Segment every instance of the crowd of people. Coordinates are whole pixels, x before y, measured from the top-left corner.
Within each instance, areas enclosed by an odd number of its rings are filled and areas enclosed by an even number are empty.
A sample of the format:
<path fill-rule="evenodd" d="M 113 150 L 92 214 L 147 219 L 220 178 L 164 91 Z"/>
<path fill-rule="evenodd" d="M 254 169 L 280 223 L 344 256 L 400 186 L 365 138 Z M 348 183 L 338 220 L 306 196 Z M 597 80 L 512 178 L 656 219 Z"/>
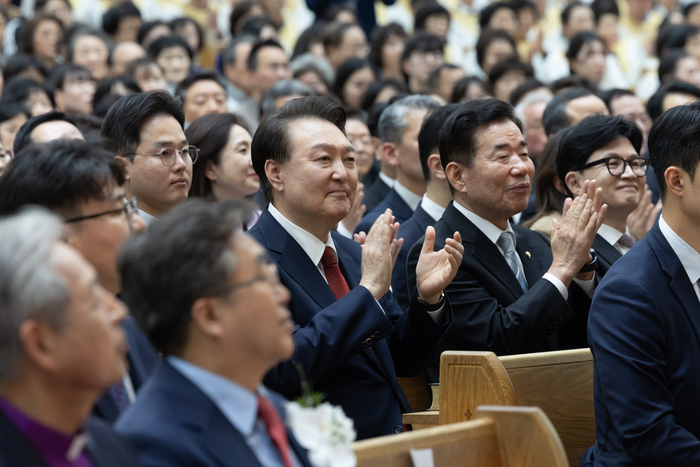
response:
<path fill-rule="evenodd" d="M 24 0 L 0 5 L 0 466 L 208 466 L 321 467 L 288 421 L 288 403 L 314 390 L 352 419 L 357 440 L 403 432 L 402 414 L 412 410 L 397 378 L 422 375 L 438 383 L 442 350 L 490 351 L 502 355 L 591 347 L 593 357 L 597 441 L 581 459 L 581 466 L 700 465 L 700 422 L 693 402 L 700 389 L 700 183 L 700 4 L 644 0 L 543 1 L 425 0 L 375 2 L 160 0 Z"/>

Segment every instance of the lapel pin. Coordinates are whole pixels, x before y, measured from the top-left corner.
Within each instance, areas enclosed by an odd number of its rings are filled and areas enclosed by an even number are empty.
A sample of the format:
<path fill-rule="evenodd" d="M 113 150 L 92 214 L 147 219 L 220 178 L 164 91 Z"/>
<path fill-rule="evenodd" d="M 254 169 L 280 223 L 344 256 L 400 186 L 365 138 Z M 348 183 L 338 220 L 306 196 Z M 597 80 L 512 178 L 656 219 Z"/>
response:
<path fill-rule="evenodd" d="M 525 251 L 525 254 L 528 259 L 531 259 L 532 256 L 530 252 L 529 251 Z"/>

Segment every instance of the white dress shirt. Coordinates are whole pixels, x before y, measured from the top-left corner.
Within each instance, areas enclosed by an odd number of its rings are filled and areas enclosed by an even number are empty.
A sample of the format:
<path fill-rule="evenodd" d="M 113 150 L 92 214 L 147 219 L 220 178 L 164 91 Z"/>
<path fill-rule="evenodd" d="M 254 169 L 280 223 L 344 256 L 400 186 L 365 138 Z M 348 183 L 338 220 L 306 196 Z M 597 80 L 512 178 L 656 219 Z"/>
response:
<path fill-rule="evenodd" d="M 406 204 L 410 207 L 412 211 L 415 211 L 423 197 L 412 192 L 407 188 L 403 186 L 400 182 L 396 181 L 393 187 Z"/>
<path fill-rule="evenodd" d="M 442 216 L 445 210 L 446 209 L 428 198 L 427 194 L 424 194 L 420 204 L 423 210 L 431 216 L 436 223 Z"/>
<path fill-rule="evenodd" d="M 700 253 L 686 242 L 667 224 L 662 215 L 659 221 L 659 226 L 661 231 L 680 261 L 687 274 L 697 296 L 700 302 L 700 284 L 697 283 L 700 279 Z"/>
<path fill-rule="evenodd" d="M 602 224 L 597 233 L 605 240 L 618 250 L 622 255 L 626 254 L 631 249 L 616 242 L 626 233 L 629 234 L 628 228 L 624 233 L 606 224 Z"/>

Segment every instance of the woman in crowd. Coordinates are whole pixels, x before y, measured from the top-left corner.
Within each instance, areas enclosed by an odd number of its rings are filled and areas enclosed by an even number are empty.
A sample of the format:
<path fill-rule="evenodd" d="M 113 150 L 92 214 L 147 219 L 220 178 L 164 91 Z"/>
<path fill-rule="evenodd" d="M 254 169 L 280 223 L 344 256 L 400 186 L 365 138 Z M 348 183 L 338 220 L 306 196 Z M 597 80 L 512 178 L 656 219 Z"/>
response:
<path fill-rule="evenodd" d="M 42 63 L 46 69 L 51 69 L 56 65 L 57 51 L 57 45 L 63 33 L 63 25 L 59 19 L 55 16 L 42 14 L 35 17 L 24 25 L 22 29 L 22 34 L 19 46 L 19 51 L 23 53 L 35 55 Z"/>
<path fill-rule="evenodd" d="M 148 47 L 148 52 L 158 65 L 162 71 L 167 83 L 166 89 L 173 94 L 177 85 L 189 75 L 193 57 L 193 53 L 186 41 L 182 37 L 172 35 L 158 38 Z"/>
<path fill-rule="evenodd" d="M 333 90 L 335 95 L 339 98 L 347 108 L 359 109 L 368 86 L 375 81 L 375 74 L 370 64 L 367 60 L 356 58 L 351 58 L 342 64 L 339 68 Z"/>
<path fill-rule="evenodd" d="M 403 72 L 401 66 L 401 58 L 404 48 L 404 42 L 406 37 L 406 33 L 403 27 L 396 23 L 391 23 L 385 26 L 376 28 L 372 34 L 370 49 L 370 59 L 376 73 L 383 78 L 392 78 L 404 80 Z"/>

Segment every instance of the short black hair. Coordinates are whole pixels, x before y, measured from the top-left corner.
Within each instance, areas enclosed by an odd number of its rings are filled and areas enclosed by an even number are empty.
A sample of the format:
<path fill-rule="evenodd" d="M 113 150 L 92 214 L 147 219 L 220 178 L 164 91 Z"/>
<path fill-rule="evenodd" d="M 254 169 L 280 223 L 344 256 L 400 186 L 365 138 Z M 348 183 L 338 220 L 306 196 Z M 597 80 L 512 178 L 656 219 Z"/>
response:
<path fill-rule="evenodd" d="M 408 60 L 411 54 L 415 52 L 430 52 L 444 54 L 444 43 L 438 36 L 420 31 L 407 39 L 401 59 L 402 62 Z"/>
<path fill-rule="evenodd" d="M 520 61 L 520 60 L 517 56 L 513 56 L 495 64 L 488 74 L 489 81 L 492 86 L 508 72 L 521 72 L 527 78 L 533 76 L 533 71 L 531 66 Z"/>
<path fill-rule="evenodd" d="M 586 44 L 594 42 L 600 42 L 605 48 L 605 43 L 603 39 L 597 34 L 593 32 L 589 31 L 584 31 L 577 34 L 572 38 L 570 42 L 569 47 L 566 53 L 566 57 L 570 60 L 575 60 L 582 47 Z"/>
<path fill-rule="evenodd" d="M 557 174 L 562 182 L 566 184 L 565 180 L 568 172 L 575 171 L 582 167 L 593 153 L 623 136 L 631 143 L 638 155 L 643 143 L 643 137 L 640 129 L 635 123 L 620 116 L 598 115 L 594 114 L 584 118 L 581 122 L 565 131 L 559 144 L 556 161 Z M 570 191 L 567 185 L 567 191 L 570 196 Z"/>
<path fill-rule="evenodd" d="M 613 115 L 612 102 L 616 99 L 623 96 L 628 95 L 636 96 L 632 91 L 625 89 L 616 88 L 606 91 L 599 93 L 599 97 L 603 100 L 611 115 Z"/>
<path fill-rule="evenodd" d="M 446 16 L 449 22 L 451 19 L 451 14 L 445 7 L 436 2 L 429 2 L 420 7 L 416 12 L 414 24 L 414 31 L 423 31 L 425 28 L 425 24 L 429 17 L 434 16 Z"/>
<path fill-rule="evenodd" d="M 312 119 L 325 120 L 333 124 L 345 135 L 345 129 L 346 113 L 341 105 L 329 97 L 320 96 L 294 99 L 267 115 L 260 124 L 253 137 L 251 148 L 253 167 L 259 177 L 262 190 L 266 203 L 273 202 L 272 186 L 267 177 L 265 170 L 265 164 L 268 158 L 279 164 L 286 162 L 290 159 L 292 150 L 289 124 L 299 119 Z"/>
<path fill-rule="evenodd" d="M 97 87 L 93 99 L 93 104 L 95 109 L 104 97 L 111 94 L 116 95 L 115 85 L 120 84 L 133 93 L 138 93 L 143 92 L 139 85 L 135 82 L 133 78 L 127 75 L 120 76 L 115 76 L 103 79 Z M 97 114 L 96 109 L 92 112 Z M 106 111 L 102 116 L 106 115 Z M 121 94 L 119 97 L 123 97 Z"/>
<path fill-rule="evenodd" d="M 561 92 L 555 95 L 553 99 L 548 103 L 544 111 L 542 119 L 546 134 L 550 136 L 562 130 L 571 126 L 571 121 L 566 112 L 566 104 L 572 100 L 588 96 L 594 95 L 590 90 L 582 88 L 573 88 Z"/>
<path fill-rule="evenodd" d="M 74 80 L 94 80 L 89 69 L 83 66 L 68 62 L 58 66 L 52 70 L 48 79 L 45 84 L 46 89 L 53 93 L 57 90 L 63 90 L 67 79 Z"/>
<path fill-rule="evenodd" d="M 447 70 L 462 69 L 458 66 L 453 64 L 443 63 L 431 72 L 428 78 L 428 87 L 432 92 L 436 92 L 440 85 L 441 74 L 443 70 Z"/>
<path fill-rule="evenodd" d="M 359 27 L 357 24 L 349 23 L 332 22 L 324 25 L 322 36 L 324 47 L 338 47 L 342 42 L 344 35 L 349 29 Z"/>
<path fill-rule="evenodd" d="M 26 102 L 32 94 L 39 92 L 46 94 L 52 102 L 53 106 L 52 94 L 48 93 L 42 84 L 31 78 L 22 78 L 21 76 L 17 76 L 12 80 L 5 83 L 5 85 L 2 96 L 4 98 L 8 98 L 19 101 Z"/>
<path fill-rule="evenodd" d="M 122 20 L 131 17 L 136 17 L 141 18 L 141 14 L 138 8 L 130 1 L 119 3 L 115 5 L 104 13 L 102 17 L 102 29 L 108 34 L 112 36 L 116 34 Z"/>
<path fill-rule="evenodd" d="M 193 58 L 193 52 L 188 44 L 181 36 L 173 35 L 159 37 L 148 46 L 147 53 L 155 60 L 165 49 L 179 47 L 185 50 L 191 61 Z"/>
<path fill-rule="evenodd" d="M 507 102 L 492 98 L 488 99 L 472 100 L 460 105 L 460 109 L 451 114 L 440 131 L 439 144 L 440 155 L 443 169 L 451 162 L 456 162 L 468 168 L 472 166 L 477 152 L 478 139 L 477 130 L 484 125 L 494 122 L 509 120 L 513 122 L 522 133 L 523 125 L 515 114 L 512 106 Z"/>
<path fill-rule="evenodd" d="M 252 8 L 258 4 L 257 2 L 250 0 L 245 0 L 238 3 L 233 9 L 230 15 L 229 20 L 230 27 L 229 28 L 232 37 L 236 37 L 239 33 L 239 23 L 242 19 L 250 17 L 249 13 Z"/>
<path fill-rule="evenodd" d="M 532 77 L 529 77 L 522 83 L 513 90 L 509 98 L 509 101 L 514 107 L 518 105 L 523 97 L 530 92 L 540 88 L 548 88 L 545 84 L 536 79 Z"/>
<path fill-rule="evenodd" d="M 231 128 L 235 125 L 239 125 L 248 131 L 247 127 L 238 116 L 230 113 L 216 113 L 205 115 L 194 121 L 185 132 L 189 144 L 196 146 L 199 150 L 198 163 L 193 166 L 192 181 L 189 192 L 189 196 L 213 198 L 211 182 L 206 176 L 208 162 L 211 161 L 215 166 L 219 166 L 221 161 L 221 152 L 228 144 Z"/>
<path fill-rule="evenodd" d="M 369 59 L 377 71 L 379 72 L 383 69 L 382 53 L 382 49 L 387 40 L 394 35 L 405 39 L 406 33 L 403 27 L 397 23 L 391 23 L 385 26 L 377 27 L 372 31 L 370 42 L 370 50 Z"/>
<path fill-rule="evenodd" d="M 700 2 L 692 2 L 687 4 L 683 7 L 682 12 L 685 18 L 687 18 L 694 8 L 700 6 Z"/>
<path fill-rule="evenodd" d="M 32 68 L 36 69 L 45 79 L 48 75 L 48 72 L 43 64 L 39 59 L 39 58 L 33 55 L 20 53 L 15 53 L 7 58 L 6 62 L 2 68 L 2 72 L 5 82 L 8 82 L 17 76 Z"/>
<path fill-rule="evenodd" d="M 258 57 L 260 50 L 266 47 L 274 47 L 279 49 L 284 52 L 284 49 L 281 44 L 277 41 L 273 39 L 266 39 L 268 40 L 257 41 L 253 46 L 248 57 L 247 64 L 249 71 L 255 71 L 258 66 Z"/>
<path fill-rule="evenodd" d="M 124 183 L 123 169 L 114 158 L 114 154 L 98 145 L 81 141 L 56 140 L 49 144 L 40 144 L 34 145 L 16 155 L 6 169 L 0 179 L 0 215 L 8 215 L 27 205 L 39 205 L 55 211 L 64 216 L 75 215 L 79 204 L 93 199 L 104 200 L 110 195 L 108 187 L 115 185 L 120 186 Z"/>
<path fill-rule="evenodd" d="M 77 127 L 77 122 L 72 117 L 62 112 L 56 111 L 52 111 L 47 113 L 29 118 L 19 129 L 14 139 L 13 150 L 14 154 L 18 154 L 26 147 L 32 144 L 31 134 L 35 128 L 44 123 L 55 121 L 64 121 Z"/>
<path fill-rule="evenodd" d="M 31 118 L 31 114 L 30 110 L 23 102 L 10 99 L 0 99 L 0 123 L 7 121 L 23 113 L 27 118 Z M 5 149 L 11 149 L 10 147 Z"/>
<path fill-rule="evenodd" d="M 191 322 L 192 307 L 198 299 L 210 296 L 224 296 L 230 289 L 230 277 L 238 265 L 235 256 L 230 250 L 231 241 L 236 239 L 248 215 L 240 202 L 214 203 L 198 198 L 185 201 L 168 212 L 141 235 L 132 237 L 126 242 L 117 260 L 122 280 L 121 296 L 140 327 L 159 351 L 166 355 L 179 353 L 187 343 L 188 330 Z"/>
<path fill-rule="evenodd" d="M 181 17 L 171 20 L 168 25 L 171 29 L 175 35 L 182 37 L 177 31 L 189 24 L 192 24 L 195 28 L 197 32 L 198 40 L 198 45 L 197 52 L 200 52 L 203 48 L 205 44 L 205 39 L 204 32 L 200 24 L 191 17 Z"/>
<path fill-rule="evenodd" d="M 418 137 L 419 151 L 421 166 L 426 181 L 430 181 L 431 172 L 427 162 L 430 155 L 438 151 L 440 132 L 441 128 L 449 116 L 460 108 L 460 104 L 448 104 L 433 111 L 426 116 L 422 123 Z"/>
<path fill-rule="evenodd" d="M 451 103 L 459 103 L 466 95 L 471 85 L 475 84 L 481 87 L 485 92 L 491 94 L 488 85 L 480 78 L 476 76 L 468 76 L 463 78 L 456 83 L 455 84 L 451 98 Z"/>
<path fill-rule="evenodd" d="M 184 129 L 184 114 L 180 100 L 171 96 L 166 90 L 154 90 L 147 92 L 132 94 L 122 98 L 112 105 L 103 122 L 100 135 L 107 140 L 113 152 L 119 155 L 129 155 L 134 154 L 140 142 L 141 136 L 141 127 L 144 121 L 150 117 L 158 115 L 169 115 L 175 118 Z"/>
<path fill-rule="evenodd" d="M 675 79 L 673 76 L 677 70 L 678 62 L 683 59 L 690 57 L 689 53 L 682 49 L 673 49 L 664 55 L 659 64 L 658 69 L 658 74 L 659 80 L 662 84 L 670 79 Z"/>
<path fill-rule="evenodd" d="M 574 9 L 578 7 L 582 7 L 593 10 L 590 6 L 583 3 L 579 1 L 575 1 L 570 3 L 562 10 L 560 18 L 561 18 L 561 24 L 563 25 L 567 24 Z"/>
<path fill-rule="evenodd" d="M 685 171 L 693 182 L 700 157 L 700 108 L 700 103 L 696 102 L 689 105 L 678 106 L 668 110 L 655 121 L 651 129 L 648 140 L 649 155 L 650 163 L 654 170 L 658 184 L 661 200 L 665 199 L 667 188 L 665 178 L 665 171 L 672 166 L 678 167 Z"/>
<path fill-rule="evenodd" d="M 276 32 L 279 30 L 279 26 L 269 17 L 260 15 L 261 16 L 254 16 L 248 19 L 244 24 L 241 30 L 240 34 L 253 36 L 258 37 L 260 36 L 264 28 L 268 26 L 274 28 Z"/>
<path fill-rule="evenodd" d="M 369 112 L 372 107 L 373 107 L 378 96 L 383 89 L 388 87 L 392 87 L 399 93 L 407 93 L 408 89 L 404 81 L 400 81 L 395 78 L 382 78 L 384 79 L 374 81 L 368 86 L 361 104 L 362 109 Z"/>
<path fill-rule="evenodd" d="M 517 12 L 514 6 L 511 2 L 507 1 L 500 1 L 498 2 L 494 2 L 483 8 L 479 14 L 479 18 L 480 28 L 484 30 L 489 28 L 489 23 L 491 19 L 496 12 L 501 9 L 510 9 L 517 18 Z"/>
<path fill-rule="evenodd" d="M 663 112 L 663 101 L 667 94 L 688 94 L 700 99 L 700 88 L 680 80 L 674 80 L 662 85 L 649 99 L 647 103 L 647 111 L 654 122 Z"/>
<path fill-rule="evenodd" d="M 369 61 L 355 57 L 353 57 L 346 60 L 338 69 L 332 91 L 344 104 L 346 104 L 342 94 L 343 89 L 349 78 L 356 72 L 363 69 L 370 68 L 374 74 L 374 70 Z"/>
<path fill-rule="evenodd" d="M 151 30 L 158 26 L 165 26 L 169 28 L 169 25 L 165 22 L 161 20 L 154 20 L 152 21 L 148 21 L 143 23 L 140 28 L 137 37 L 137 42 L 141 45 L 143 45 L 143 40 L 147 37 Z"/>
<path fill-rule="evenodd" d="M 209 71 L 195 72 L 191 74 L 179 83 L 175 91 L 175 96 L 182 100 L 183 106 L 186 99 L 189 88 L 197 82 L 207 80 L 216 82 L 220 86 L 222 87 L 224 94 L 227 94 L 227 88 L 226 84 L 220 76 L 213 72 Z"/>
<path fill-rule="evenodd" d="M 599 22 L 601 17 L 606 14 L 612 14 L 617 17 L 620 18 L 620 13 L 619 9 L 615 0 L 594 0 L 590 5 L 595 17 L 596 24 Z"/>
<path fill-rule="evenodd" d="M 512 46 L 513 54 L 518 53 L 514 39 L 505 31 L 498 29 L 484 29 L 481 33 L 475 47 L 476 49 L 477 61 L 480 67 L 483 69 L 484 60 L 488 47 L 494 42 L 499 40 L 508 42 Z"/>
<path fill-rule="evenodd" d="M 367 121 L 367 125 L 369 129 L 371 137 L 379 138 L 379 132 L 378 127 L 379 121 L 384 110 L 389 106 L 389 102 L 382 102 L 373 105 L 368 113 Z"/>
<path fill-rule="evenodd" d="M 65 29 L 62 23 L 56 16 L 43 13 L 34 16 L 31 20 L 27 21 L 16 31 L 17 43 L 17 51 L 24 54 L 35 54 L 34 45 L 34 37 L 35 31 L 39 24 L 45 21 L 52 21 L 57 24 L 62 31 Z"/>

